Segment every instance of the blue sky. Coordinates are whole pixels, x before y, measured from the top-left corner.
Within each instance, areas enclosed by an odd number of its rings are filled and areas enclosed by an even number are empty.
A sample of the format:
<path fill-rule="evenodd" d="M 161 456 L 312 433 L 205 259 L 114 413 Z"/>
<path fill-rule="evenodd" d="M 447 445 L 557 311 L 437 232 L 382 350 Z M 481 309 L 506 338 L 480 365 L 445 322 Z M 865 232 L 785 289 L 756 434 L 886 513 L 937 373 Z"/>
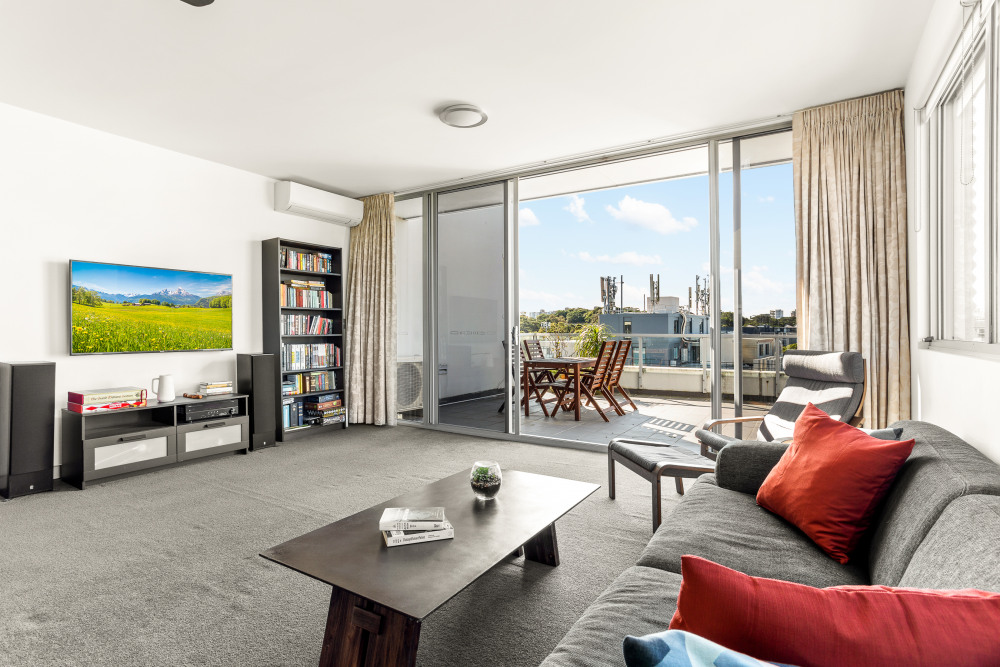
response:
<path fill-rule="evenodd" d="M 644 295 L 648 295 L 649 273 L 660 274 L 660 296 L 678 296 L 686 306 L 689 286 L 694 287 L 695 275 L 708 276 L 710 258 L 708 176 L 702 176 L 522 202 L 519 217 L 520 311 L 552 310 L 573 306 L 591 308 L 600 305 L 600 275 L 624 276 L 624 305 L 642 308 Z M 742 170 L 742 247 L 744 315 L 750 316 L 777 308 L 789 315 L 795 304 L 795 248 L 792 173 L 791 163 Z M 720 176 L 720 207 L 722 262 L 722 310 L 731 310 L 733 289 L 732 208 L 732 174 L 726 172 Z"/>
<path fill-rule="evenodd" d="M 175 290 L 179 288 L 198 296 L 212 296 L 221 292 L 232 293 L 232 280 L 231 276 L 161 269 L 81 262 L 73 262 L 72 284 L 111 294 L 150 294 L 166 289 Z"/>

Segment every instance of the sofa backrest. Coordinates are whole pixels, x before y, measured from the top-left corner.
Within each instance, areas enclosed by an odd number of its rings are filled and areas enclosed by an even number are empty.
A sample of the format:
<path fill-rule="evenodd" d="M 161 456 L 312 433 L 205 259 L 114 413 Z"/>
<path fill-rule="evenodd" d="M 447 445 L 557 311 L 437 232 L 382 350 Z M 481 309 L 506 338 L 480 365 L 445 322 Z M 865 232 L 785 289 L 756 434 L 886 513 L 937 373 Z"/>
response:
<path fill-rule="evenodd" d="M 862 356 L 855 352 L 823 352 L 803 350 L 790 350 L 783 355 L 782 366 L 788 378 L 784 388 L 764 419 L 758 437 L 765 440 L 778 441 L 791 437 L 795 421 L 810 401 L 838 421 L 849 422 L 859 408 L 864 392 L 864 362 Z"/>
<path fill-rule="evenodd" d="M 918 548 L 947 507 L 957 498 L 975 494 L 1000 495 L 1000 467 L 970 445 L 944 429 L 925 422 L 903 421 L 891 425 L 903 428 L 900 440 L 915 439 L 914 451 L 901 468 L 875 521 L 869 554 L 871 584 L 897 586 Z"/>
<path fill-rule="evenodd" d="M 971 588 L 996 592 L 1000 592 L 1000 496 L 972 495 L 959 498 L 950 503 L 917 549 L 899 582 L 900 586 L 918 588 L 951 589 Z"/>

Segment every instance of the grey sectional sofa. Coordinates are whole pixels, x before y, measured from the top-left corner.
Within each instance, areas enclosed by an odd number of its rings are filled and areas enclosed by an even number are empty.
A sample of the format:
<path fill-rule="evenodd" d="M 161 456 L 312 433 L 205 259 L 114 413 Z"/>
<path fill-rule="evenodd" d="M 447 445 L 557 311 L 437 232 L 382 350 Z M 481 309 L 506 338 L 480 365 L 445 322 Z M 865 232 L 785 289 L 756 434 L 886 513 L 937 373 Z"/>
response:
<path fill-rule="evenodd" d="M 787 445 L 739 441 L 725 447 L 719 454 L 716 473 L 700 477 L 658 529 L 634 566 L 623 572 L 580 618 L 544 662 L 543 667 L 624 665 L 621 646 L 625 634 L 641 635 L 665 630 L 673 613 L 681 581 L 681 555 L 694 554 L 751 575 L 786 580 L 818 587 L 848 584 L 871 584 L 925 588 L 1000 590 L 1000 467 L 955 435 L 928 423 L 908 421 L 892 425 L 902 428 L 901 439 L 915 438 L 915 449 L 899 473 L 863 544 L 847 566 L 834 561 L 794 527 L 755 504 L 756 491 Z"/>

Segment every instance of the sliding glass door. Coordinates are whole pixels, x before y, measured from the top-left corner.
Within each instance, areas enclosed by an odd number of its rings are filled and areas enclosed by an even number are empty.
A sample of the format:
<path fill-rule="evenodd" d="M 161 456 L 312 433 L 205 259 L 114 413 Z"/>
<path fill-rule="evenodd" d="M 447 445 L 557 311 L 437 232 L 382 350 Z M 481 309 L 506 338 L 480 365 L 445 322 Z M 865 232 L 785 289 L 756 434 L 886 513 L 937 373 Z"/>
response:
<path fill-rule="evenodd" d="M 790 132 L 785 127 L 757 135 L 727 136 L 665 150 L 559 169 L 539 170 L 524 177 L 461 188 L 431 191 L 397 202 L 400 381 L 400 420 L 445 429 L 604 446 L 613 437 L 638 438 L 697 447 L 693 434 L 707 419 L 764 413 L 782 388 L 781 354 L 795 342 L 795 234 L 792 196 Z M 604 414 L 588 403 L 579 416 L 561 411 L 547 415 L 535 397 L 521 404 L 520 351 L 528 338 L 532 355 L 594 357 L 593 335 L 630 344 L 618 376 L 620 412 L 600 397 Z M 734 431 L 753 438 L 755 425 Z"/>
<path fill-rule="evenodd" d="M 432 195 L 433 298 L 431 314 L 435 331 L 433 338 L 436 372 L 432 379 L 436 415 L 431 415 L 431 423 L 499 432 L 511 432 L 512 397 L 516 392 L 517 378 L 512 376 L 512 301 L 510 257 L 513 238 L 513 182 L 505 181 Z"/>

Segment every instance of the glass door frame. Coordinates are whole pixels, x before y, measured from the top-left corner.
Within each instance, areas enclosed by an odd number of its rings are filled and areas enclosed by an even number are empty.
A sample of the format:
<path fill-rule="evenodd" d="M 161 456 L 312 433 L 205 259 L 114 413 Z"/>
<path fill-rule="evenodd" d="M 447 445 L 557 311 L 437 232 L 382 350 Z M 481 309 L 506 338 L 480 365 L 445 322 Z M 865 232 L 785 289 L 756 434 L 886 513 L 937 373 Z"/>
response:
<path fill-rule="evenodd" d="M 731 145 L 732 157 L 733 282 L 733 417 L 742 417 L 744 404 L 743 389 L 743 340 L 742 243 L 742 174 L 741 141 L 791 131 L 788 126 L 760 132 L 732 137 L 726 140 Z M 722 385 L 720 363 L 717 377 L 713 369 L 712 419 L 721 418 Z M 720 285 L 721 281 L 721 263 L 716 265 L 716 256 L 722 259 L 717 235 L 713 241 L 712 257 L 713 295 L 722 291 L 716 292 L 714 279 L 717 271 Z M 782 351 L 780 345 L 775 338 L 775 390 L 781 373 Z M 712 220 L 713 235 L 718 228 L 718 174 L 714 173 L 716 195 Z M 717 302 L 712 304 L 712 319 L 721 326 L 721 305 Z M 743 424 L 737 422 L 735 426 L 735 437 L 743 438 Z M 721 328 L 718 340 L 720 361 L 722 357 Z M 714 172 L 719 170 L 719 159 L 714 166 Z M 710 159 L 717 152 L 710 150 Z M 713 351 L 716 342 L 713 338 Z M 716 378 L 719 383 L 716 391 Z"/>
<path fill-rule="evenodd" d="M 424 353 L 424 409 L 422 422 L 413 425 L 423 425 L 450 432 L 491 437 L 504 436 L 519 436 L 520 420 L 515 417 L 521 398 L 521 385 L 519 381 L 519 355 L 515 354 L 519 333 L 519 319 L 516 312 L 518 291 L 517 254 L 518 205 L 517 192 L 518 179 L 514 177 L 428 192 L 423 195 L 424 323 L 423 349 Z M 477 188 L 499 185 L 503 187 L 504 255 L 503 281 L 504 285 L 504 321 L 502 329 L 508 342 L 504 345 L 503 366 L 512 370 L 504 374 L 505 418 L 505 431 L 495 431 L 440 422 L 439 399 L 439 326 L 438 309 L 440 301 L 438 273 L 439 267 L 439 234 L 438 201 L 440 196 Z"/>

